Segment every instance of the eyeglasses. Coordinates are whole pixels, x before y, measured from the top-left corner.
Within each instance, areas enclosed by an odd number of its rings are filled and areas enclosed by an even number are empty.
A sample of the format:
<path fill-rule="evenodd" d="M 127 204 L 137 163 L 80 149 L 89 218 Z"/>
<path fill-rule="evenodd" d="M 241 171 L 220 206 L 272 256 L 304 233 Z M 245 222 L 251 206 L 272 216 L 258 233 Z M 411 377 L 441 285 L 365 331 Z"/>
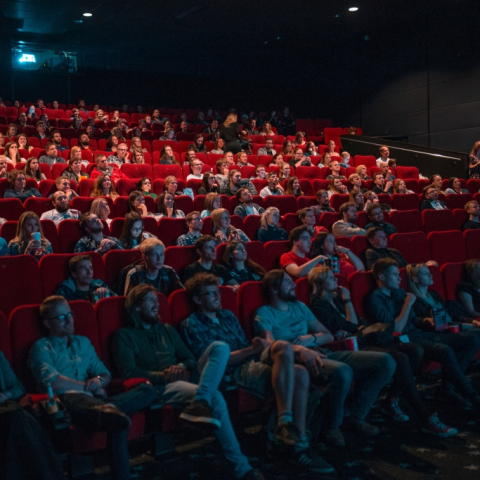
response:
<path fill-rule="evenodd" d="M 75 313 L 71 311 L 69 313 L 65 314 L 55 317 L 49 317 L 44 319 L 47 320 L 57 320 L 61 323 L 65 323 L 65 321 L 71 318 L 75 319 Z"/>
<path fill-rule="evenodd" d="M 192 221 L 202 221 L 204 220 L 200 217 L 195 217 L 197 218 L 192 218 Z"/>
<path fill-rule="evenodd" d="M 218 297 L 220 297 L 220 292 L 218 290 L 214 290 L 212 291 L 203 293 L 199 296 L 209 296 L 213 298 Z"/>
<path fill-rule="evenodd" d="M 122 148 L 121 150 L 120 148 L 116 150 L 121 151 L 127 151 L 127 149 Z"/>

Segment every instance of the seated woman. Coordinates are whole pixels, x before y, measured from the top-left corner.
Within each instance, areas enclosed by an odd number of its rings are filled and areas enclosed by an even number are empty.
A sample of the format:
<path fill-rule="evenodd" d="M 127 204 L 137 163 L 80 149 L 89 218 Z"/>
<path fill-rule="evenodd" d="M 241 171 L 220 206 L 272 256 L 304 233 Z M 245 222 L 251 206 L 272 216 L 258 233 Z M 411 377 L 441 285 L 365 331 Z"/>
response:
<path fill-rule="evenodd" d="M 44 236 L 39 217 L 34 212 L 26 211 L 19 218 L 16 231 L 16 235 L 8 244 L 10 255 L 21 255 L 23 254 L 35 256 L 38 260 L 44 255 L 53 253 L 53 251 L 50 243 Z"/>
<path fill-rule="evenodd" d="M 364 165 L 360 165 L 356 167 L 355 173 L 360 176 L 360 178 L 364 181 L 370 180 L 371 178 L 368 174 L 367 167 Z"/>
<path fill-rule="evenodd" d="M 229 165 L 228 161 L 225 160 L 225 158 L 221 158 L 223 159 L 219 159 L 216 163 L 216 169 L 218 173 L 215 176 L 216 180 L 220 183 L 222 183 L 228 181 L 228 177 L 230 165 Z"/>
<path fill-rule="evenodd" d="M 292 177 L 288 180 L 285 192 L 286 195 L 294 195 L 295 197 L 304 196 L 304 192 L 301 190 L 299 178 L 295 176 L 293 177 Z"/>
<path fill-rule="evenodd" d="M 242 241 L 231 241 L 226 246 L 222 261 L 223 264 L 228 270 L 231 275 L 240 285 L 248 281 L 258 281 L 262 280 L 265 274 L 265 270 L 258 264 L 249 259 L 245 245 Z"/>
<path fill-rule="evenodd" d="M 322 155 L 320 163 L 317 165 L 319 168 L 326 167 L 330 167 L 330 162 L 331 164 L 332 157 L 330 153 L 326 151 L 323 155 Z"/>
<path fill-rule="evenodd" d="M 30 154 L 30 152 L 34 147 L 29 145 L 28 138 L 25 133 L 22 133 L 18 135 L 16 140 L 20 149 L 22 149 L 27 150 Z"/>
<path fill-rule="evenodd" d="M 279 227 L 280 219 L 280 212 L 278 208 L 274 207 L 269 207 L 263 213 L 261 217 L 260 226 L 259 230 L 257 232 L 257 237 L 260 242 L 265 243 L 269 241 L 279 241 L 288 240 L 288 233 L 284 229 Z"/>
<path fill-rule="evenodd" d="M 415 193 L 412 191 L 407 189 L 407 187 L 405 181 L 401 179 L 398 179 L 394 181 L 393 188 L 393 193 L 400 194 L 410 194 Z"/>
<path fill-rule="evenodd" d="M 130 162 L 133 164 L 145 164 L 145 160 L 144 156 L 143 151 L 135 149 L 131 154 L 131 158 Z"/>
<path fill-rule="evenodd" d="M 178 186 L 178 182 L 175 176 L 171 175 L 165 179 L 164 184 L 164 190 L 165 192 L 175 196 L 183 195 L 181 191 L 177 190 Z"/>
<path fill-rule="evenodd" d="M 128 204 L 129 212 L 132 213 L 136 213 L 141 216 L 154 216 L 154 214 L 147 211 L 147 208 L 145 204 L 145 198 L 142 192 L 138 191 L 134 191 L 129 194 Z"/>
<path fill-rule="evenodd" d="M 96 178 L 91 192 L 90 197 L 109 197 L 114 201 L 120 195 L 116 191 L 113 183 L 109 174 L 101 174 Z"/>
<path fill-rule="evenodd" d="M 348 194 L 348 190 L 346 186 L 342 184 L 342 179 L 334 177 L 330 180 L 328 188 L 328 196 L 329 198 L 334 195 L 337 194 Z"/>
<path fill-rule="evenodd" d="M 276 135 L 274 131 L 272 129 L 271 123 L 269 122 L 264 122 L 264 124 L 262 130 L 260 134 L 264 136 L 274 136 Z"/>
<path fill-rule="evenodd" d="M 8 176 L 9 186 L 10 188 L 5 191 L 4 198 L 18 198 L 22 202 L 31 197 L 36 197 L 41 198 L 42 196 L 38 190 L 34 188 L 26 189 L 26 181 L 27 181 L 25 173 L 21 170 L 15 170 L 10 171 Z"/>
<path fill-rule="evenodd" d="M 420 365 L 423 356 L 422 349 L 414 343 L 401 343 L 392 341 L 383 347 L 373 346 L 365 339 L 360 334 L 357 338 L 360 350 L 367 351 L 384 351 L 392 355 L 397 365 L 392 384 L 382 405 L 382 410 L 395 420 L 404 422 L 409 420 L 408 416 L 401 411 L 399 404 L 399 397 L 402 392 L 420 421 L 422 431 L 442 437 L 448 437 L 458 434 L 456 430 L 441 423 L 436 413 L 429 412 L 424 405 L 417 389 L 414 374 Z M 317 267 L 309 273 L 308 278 L 311 289 L 310 307 L 313 313 L 332 334 L 339 340 L 358 335 L 367 323 L 357 315 L 350 298 L 350 293 L 347 288 L 338 286 L 338 281 L 330 267 Z M 329 437 L 327 432 L 327 442 Z"/>
<path fill-rule="evenodd" d="M 27 161 L 25 168 L 23 170 L 27 179 L 30 178 L 35 179 L 38 183 L 41 181 L 46 179 L 46 176 L 40 171 L 38 158 L 34 157 L 30 157 Z"/>
<path fill-rule="evenodd" d="M 78 183 L 82 180 L 89 178 L 89 174 L 82 170 L 82 164 L 81 151 L 80 147 L 73 147 L 70 153 L 70 157 L 68 162 L 69 166 L 62 173 L 62 175 Z"/>
<path fill-rule="evenodd" d="M 215 140 L 215 144 L 214 149 L 211 150 L 211 153 L 216 154 L 224 154 L 225 142 L 222 138 L 218 138 Z"/>
<path fill-rule="evenodd" d="M 176 158 L 174 154 L 173 150 L 171 146 L 167 145 L 162 148 L 161 152 L 161 156 L 159 162 L 159 164 L 164 165 L 175 164 L 180 165 L 180 163 Z"/>
<path fill-rule="evenodd" d="M 220 190 L 218 185 L 216 181 L 215 175 L 211 172 L 207 172 L 203 174 L 202 182 L 202 186 L 199 188 L 198 193 L 200 195 L 205 195 L 209 193 L 219 193 Z"/>
<path fill-rule="evenodd" d="M 201 213 L 201 217 L 202 219 L 208 216 L 210 216 L 213 211 L 217 209 L 222 207 L 222 203 L 221 194 L 212 192 L 207 194 L 205 200 L 204 205 L 204 209 Z"/>
<path fill-rule="evenodd" d="M 350 175 L 348 179 L 351 186 L 351 191 L 355 191 L 359 192 L 364 193 L 368 190 L 367 189 L 362 187 L 362 180 L 359 174 L 355 173 Z"/>
<path fill-rule="evenodd" d="M 146 238 L 157 238 L 156 236 L 147 232 L 144 232 L 144 226 L 143 221 L 140 215 L 134 212 L 125 213 L 125 220 L 119 240 L 122 244 L 124 249 L 137 249 Z"/>
<path fill-rule="evenodd" d="M 265 180 L 266 178 L 266 169 L 265 165 L 261 164 L 258 164 L 255 168 L 255 177 L 253 178 L 260 180 Z"/>
<path fill-rule="evenodd" d="M 136 150 L 144 152 L 145 152 L 149 151 L 145 148 L 144 149 L 141 142 L 141 138 L 137 136 L 136 136 L 132 138 L 132 140 L 130 150 L 132 152 L 134 152 Z"/>
<path fill-rule="evenodd" d="M 195 179 L 203 179 L 202 169 L 203 165 L 202 161 L 196 158 L 194 158 L 190 163 L 190 171 L 191 173 L 187 176 L 186 180 Z"/>
<path fill-rule="evenodd" d="M 449 180 L 449 186 L 445 191 L 445 195 L 452 194 L 467 194 L 470 192 L 466 189 L 462 189 L 460 180 L 456 177 L 451 177 Z"/>
<path fill-rule="evenodd" d="M 7 143 L 4 148 L 5 148 L 4 155 L 5 155 L 7 159 L 7 163 L 11 163 L 14 167 L 15 166 L 23 161 L 26 161 L 26 159 L 20 157 L 18 144 L 14 141 L 10 141 L 12 142 Z"/>
<path fill-rule="evenodd" d="M 280 166 L 284 161 L 284 155 L 281 153 L 276 153 L 273 157 L 271 164 L 271 165 L 275 165 Z"/>
<path fill-rule="evenodd" d="M 283 145 L 282 149 L 280 153 L 284 155 L 293 155 L 293 151 L 294 153 L 292 142 L 289 140 L 285 140 L 285 141 L 283 144 Z"/>
<path fill-rule="evenodd" d="M 332 173 L 325 178 L 329 180 L 336 178 L 342 179 L 342 180 L 347 178 L 341 174 L 341 169 L 340 162 L 335 159 L 330 162 L 330 169 Z"/>
<path fill-rule="evenodd" d="M 361 191 L 351 190 L 349 196 L 349 202 L 350 202 L 354 203 L 358 212 L 363 211 L 365 206 L 364 194 Z"/>
<path fill-rule="evenodd" d="M 303 132 L 300 131 L 296 133 L 295 138 L 292 143 L 293 146 L 295 147 L 299 145 L 306 145 L 305 136 Z"/>
<path fill-rule="evenodd" d="M 480 261 L 477 259 L 470 259 L 463 264 L 462 269 L 462 274 L 460 282 L 456 288 L 456 296 L 458 300 L 473 319 L 471 323 L 476 327 L 480 329 Z"/>
<path fill-rule="evenodd" d="M 229 212 L 223 208 L 218 208 L 211 213 L 212 221 L 212 232 L 217 245 L 221 243 L 233 241 L 238 241 L 249 242 L 250 240 L 243 231 L 232 226 L 231 225 L 231 220 Z"/>
<path fill-rule="evenodd" d="M 177 142 L 177 140 L 175 137 L 175 132 L 174 128 L 165 128 L 164 134 L 160 137 L 160 140 L 163 141 L 172 141 Z"/>
<path fill-rule="evenodd" d="M 105 151 L 108 152 L 112 152 L 116 154 L 119 143 L 119 139 L 116 135 L 112 134 L 108 139 L 106 144 L 106 148 Z"/>
<path fill-rule="evenodd" d="M 364 195 L 365 206 L 364 208 L 365 212 L 371 204 L 375 203 L 380 204 L 378 197 L 376 193 L 372 191 L 367 191 Z"/>
<path fill-rule="evenodd" d="M 306 149 L 304 153 L 307 156 L 318 156 L 319 154 L 318 150 L 314 142 L 310 141 L 306 143 Z"/>
<path fill-rule="evenodd" d="M 139 191 L 145 196 L 149 196 L 151 197 L 155 200 L 158 196 L 150 190 L 152 190 L 152 184 L 151 180 L 147 177 L 144 177 L 137 183 L 136 188 Z"/>
<path fill-rule="evenodd" d="M 203 134 L 199 133 L 195 136 L 194 144 L 189 145 L 188 149 L 193 149 L 193 150 L 198 153 L 207 153 L 207 150 L 205 146 Z"/>
<path fill-rule="evenodd" d="M 166 192 L 159 195 L 157 199 L 156 204 L 157 214 L 154 215 L 157 220 L 163 218 L 184 218 L 185 216 L 184 212 L 176 209 L 174 198 L 172 194 Z"/>
<path fill-rule="evenodd" d="M 356 271 L 365 271 L 365 268 L 362 262 L 351 250 L 336 244 L 335 238 L 330 232 L 320 232 L 315 238 L 312 243 L 310 254 L 310 258 L 313 258 L 322 255 L 326 257 L 326 266 L 330 267 L 335 274 L 340 274 L 347 278 L 350 274 Z"/>
<path fill-rule="evenodd" d="M 283 180 L 292 178 L 291 176 L 291 172 L 292 168 L 289 163 L 285 162 L 282 162 L 279 166 L 279 179 L 282 183 Z"/>
<path fill-rule="evenodd" d="M 335 149 L 335 142 L 332 140 L 331 139 L 328 143 L 328 148 L 327 152 L 330 153 L 331 157 L 340 157 L 340 155 Z"/>
<path fill-rule="evenodd" d="M 112 221 L 109 217 L 111 211 L 110 210 L 108 202 L 105 198 L 99 197 L 94 200 L 91 205 L 90 210 L 90 214 L 94 214 L 101 220 L 106 222 L 109 227 Z"/>

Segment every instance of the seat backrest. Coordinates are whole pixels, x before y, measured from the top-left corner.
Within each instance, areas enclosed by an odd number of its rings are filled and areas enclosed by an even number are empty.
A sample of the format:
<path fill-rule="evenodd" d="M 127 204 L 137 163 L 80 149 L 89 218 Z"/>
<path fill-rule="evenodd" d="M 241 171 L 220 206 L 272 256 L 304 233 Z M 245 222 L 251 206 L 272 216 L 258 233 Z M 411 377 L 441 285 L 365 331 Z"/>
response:
<path fill-rule="evenodd" d="M 5 356 L 10 363 L 12 359 L 12 353 L 11 346 L 9 329 L 8 324 L 8 319 L 6 315 L 0 310 L 0 350 Z"/>
<path fill-rule="evenodd" d="M 465 206 L 467 202 L 471 201 L 474 197 L 469 193 L 467 194 L 450 194 L 446 195 L 446 199 L 447 207 L 452 210 L 457 209 L 464 209 Z"/>
<path fill-rule="evenodd" d="M 423 223 L 421 214 L 419 210 L 404 210 L 402 211 L 393 211 L 390 213 L 391 221 L 392 225 L 396 228 L 398 233 L 423 232 Z"/>
<path fill-rule="evenodd" d="M 39 263 L 40 274 L 43 296 L 42 298 L 53 295 L 60 284 L 70 276 L 69 266 L 69 260 L 78 254 L 71 253 L 63 254 L 58 254 L 46 255 L 42 257 Z M 93 252 L 88 255 L 91 257 L 93 269 L 93 279 L 100 279 L 105 281 L 105 267 L 101 255 L 95 252 Z"/>
<path fill-rule="evenodd" d="M 423 232 L 414 232 L 412 233 L 398 233 L 391 235 L 390 239 L 392 248 L 398 249 L 405 259 L 407 263 L 424 263 L 431 258 L 429 243 L 426 236 Z"/>
<path fill-rule="evenodd" d="M 136 262 L 141 259 L 142 255 L 140 249 L 133 249 L 131 250 L 112 250 L 106 253 L 103 259 L 105 267 L 105 280 L 109 287 L 113 289 L 114 285 L 121 270 L 125 267 Z M 116 292 L 119 296 L 123 294 L 123 292 Z"/>
<path fill-rule="evenodd" d="M 300 166 L 295 169 L 295 175 L 300 179 L 308 179 L 312 180 L 317 179 L 321 179 L 323 178 L 322 174 L 322 170 L 315 166 L 310 167 L 308 166 Z"/>
<path fill-rule="evenodd" d="M 70 253 L 74 252 L 75 247 L 77 243 L 84 235 L 79 225 L 79 221 L 77 220 L 68 219 L 61 222 L 58 227 L 58 231 L 60 247 L 60 253 Z"/>
<path fill-rule="evenodd" d="M 397 166 L 395 170 L 395 174 L 398 179 L 407 179 L 418 180 L 419 176 L 419 171 L 417 167 L 411 166 L 412 167 Z"/>
<path fill-rule="evenodd" d="M 480 258 L 480 230 L 467 230 L 463 232 L 463 233 L 467 256 L 470 259 L 476 258 Z"/>
<path fill-rule="evenodd" d="M 40 217 L 43 213 L 53 209 L 52 199 L 48 198 L 44 198 L 30 197 L 25 201 L 24 206 L 26 211 L 32 211 Z"/>
<path fill-rule="evenodd" d="M 332 231 L 332 227 L 335 222 L 339 221 L 339 214 L 335 212 L 323 212 L 320 218 L 320 225 L 324 227 L 331 232 Z"/>
<path fill-rule="evenodd" d="M 181 195 L 179 196 L 175 196 L 175 206 L 177 210 L 179 210 L 183 211 L 185 215 L 193 211 L 193 202 L 192 198 L 188 195 Z"/>
<path fill-rule="evenodd" d="M 265 305 L 262 289 L 262 283 L 260 282 L 249 281 L 242 284 L 237 292 L 240 312 L 240 323 L 244 331 L 247 338 L 250 339 L 254 337 L 254 330 L 253 323 L 257 309 L 264 305 Z"/>
<path fill-rule="evenodd" d="M 9 220 L 14 221 L 18 220 L 20 216 L 24 213 L 25 209 L 21 201 L 17 198 L 0 198 L 0 217 Z M 0 192 L 0 196 L 3 197 L 2 191 Z"/>
<path fill-rule="evenodd" d="M 295 213 L 298 209 L 298 204 L 296 198 L 292 195 L 282 195 L 280 196 L 270 195 L 264 198 L 265 208 L 274 207 L 278 208 L 280 212 L 280 215 L 284 215 L 288 213 Z"/>
<path fill-rule="evenodd" d="M 435 231 L 447 231 L 455 229 L 455 224 L 452 211 L 450 210 L 433 210 L 428 209 L 421 212 L 424 225 L 424 230 L 426 234 Z"/>
<path fill-rule="evenodd" d="M 348 279 L 348 285 L 351 295 L 352 303 L 356 313 L 362 318 L 366 319 L 364 300 L 376 287 L 376 283 L 371 272 L 359 271 L 350 275 Z"/>
<path fill-rule="evenodd" d="M 121 168 L 121 171 L 130 178 L 139 179 L 144 178 L 142 177 L 147 177 L 151 179 L 153 178 L 153 173 L 151 165 L 145 164 L 128 164 L 124 163 Z"/>
<path fill-rule="evenodd" d="M 166 248 L 165 253 L 165 264 L 171 267 L 179 274 L 182 269 L 198 260 L 198 254 L 197 254 L 194 246 L 187 246 L 183 247 L 175 246 L 171 246 Z"/>
<path fill-rule="evenodd" d="M 353 166 L 358 167 L 356 166 L 364 165 L 368 168 L 372 167 L 376 167 L 376 160 L 375 156 L 371 155 L 355 155 L 353 158 Z"/>
<path fill-rule="evenodd" d="M 164 179 L 172 175 L 179 179 L 183 179 L 182 167 L 179 165 L 174 164 L 170 165 L 153 165 L 153 179 Z"/>
<path fill-rule="evenodd" d="M 429 241 L 432 258 L 434 260 L 441 266 L 445 263 L 459 262 L 463 262 L 467 260 L 467 254 L 463 236 L 461 232 L 457 230 L 451 230 L 453 231 L 430 232 L 427 236 Z"/>
<path fill-rule="evenodd" d="M 248 238 L 252 240 L 257 240 L 257 232 L 260 227 L 261 215 L 247 215 L 243 221 L 244 224 L 243 229 Z"/>
<path fill-rule="evenodd" d="M 175 246 L 177 241 L 178 237 L 187 233 L 187 228 L 186 224 L 185 219 L 181 218 L 161 218 L 158 223 L 158 227 L 159 237 L 162 240 L 166 247 Z"/>
<path fill-rule="evenodd" d="M 396 210 L 419 210 L 419 198 L 417 194 L 393 194 L 391 198 L 393 207 Z"/>
<path fill-rule="evenodd" d="M 460 283 L 462 274 L 462 270 L 463 262 L 461 263 L 445 263 L 440 267 L 440 271 L 442 275 L 444 289 L 445 291 L 445 300 L 456 300 L 456 286 Z"/>
<path fill-rule="evenodd" d="M 335 194 L 330 197 L 330 205 L 337 213 L 339 210 L 340 206 L 349 201 L 349 195 L 347 194 Z"/>
<path fill-rule="evenodd" d="M 269 271 L 276 268 L 279 268 L 279 264 L 280 258 L 283 254 L 289 252 L 290 248 L 288 240 L 283 241 L 269 241 L 264 244 L 266 259 L 266 270 Z"/>

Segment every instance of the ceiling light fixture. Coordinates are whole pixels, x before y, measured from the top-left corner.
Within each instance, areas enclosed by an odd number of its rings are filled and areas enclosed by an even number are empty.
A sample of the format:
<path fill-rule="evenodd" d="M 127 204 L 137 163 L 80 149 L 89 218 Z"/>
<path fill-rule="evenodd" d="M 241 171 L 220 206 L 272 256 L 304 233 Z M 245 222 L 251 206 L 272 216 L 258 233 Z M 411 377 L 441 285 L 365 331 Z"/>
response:
<path fill-rule="evenodd" d="M 84 13 L 83 16 L 88 17 L 92 17 L 92 13 Z"/>
<path fill-rule="evenodd" d="M 359 10 L 358 7 L 350 7 L 348 10 L 351 12 L 355 12 Z"/>

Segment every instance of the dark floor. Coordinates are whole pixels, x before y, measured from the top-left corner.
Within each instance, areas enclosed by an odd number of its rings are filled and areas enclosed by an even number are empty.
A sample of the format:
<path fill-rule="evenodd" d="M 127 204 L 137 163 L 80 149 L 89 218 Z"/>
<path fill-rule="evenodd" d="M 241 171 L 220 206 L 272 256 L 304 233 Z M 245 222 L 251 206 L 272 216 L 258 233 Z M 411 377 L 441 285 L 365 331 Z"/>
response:
<path fill-rule="evenodd" d="M 259 468 L 267 479 L 277 480 L 337 478 L 352 480 L 383 479 L 428 480 L 433 479 L 480 479 L 480 412 L 474 414 L 473 410 L 458 408 L 453 405 L 432 402 L 438 377 L 422 378 L 421 393 L 428 407 L 433 411 L 436 405 L 441 420 L 459 430 L 459 435 L 448 439 L 442 439 L 423 433 L 417 429 L 414 420 L 404 423 L 395 422 L 385 417 L 378 407 L 374 408 L 368 418 L 370 422 L 381 428 L 380 436 L 365 439 L 345 432 L 347 446 L 342 448 L 325 448 L 322 444 L 316 447 L 323 457 L 335 466 L 337 473 L 328 475 L 317 475 L 303 471 L 291 465 L 283 458 L 271 458 L 266 454 L 265 435 L 259 426 L 246 429 L 237 428 L 239 442 L 254 467 Z M 132 453 L 132 477 L 140 480 L 169 479 L 181 480 L 234 479 L 232 470 L 214 439 L 208 438 L 192 444 L 190 433 L 185 435 L 174 454 L 159 458 L 156 463 L 150 455 Z M 96 468 L 96 475 L 82 477 L 82 480 L 109 480 L 108 468 Z M 469 376 L 475 388 L 480 392 L 480 374 L 476 373 Z M 247 417 L 244 421 L 258 424 L 255 417 Z M 403 410 L 413 418 L 408 406 L 403 403 Z"/>

